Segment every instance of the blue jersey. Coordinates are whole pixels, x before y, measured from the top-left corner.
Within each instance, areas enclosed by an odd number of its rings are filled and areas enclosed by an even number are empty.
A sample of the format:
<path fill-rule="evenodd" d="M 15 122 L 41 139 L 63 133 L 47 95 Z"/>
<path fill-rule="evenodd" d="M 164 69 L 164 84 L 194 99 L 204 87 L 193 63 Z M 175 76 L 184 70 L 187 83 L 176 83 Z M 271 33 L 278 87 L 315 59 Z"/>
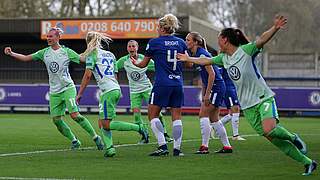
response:
<path fill-rule="evenodd" d="M 154 86 L 183 86 L 182 67 L 182 61 L 177 61 L 176 57 L 177 53 L 184 53 L 187 47 L 184 41 L 180 38 L 173 36 L 160 36 L 160 37 L 152 39 L 147 44 L 145 56 L 153 59 L 155 64 L 155 79 Z"/>
<path fill-rule="evenodd" d="M 226 69 L 222 67 L 220 69 L 221 74 L 226 86 L 226 90 L 228 91 L 232 90 L 236 90 L 236 88 L 234 84 L 230 78 Z"/>
<path fill-rule="evenodd" d="M 212 65 L 213 71 L 214 69 L 215 75 L 214 86 L 211 88 L 213 88 L 222 84 L 223 84 L 223 80 L 218 67 L 216 65 Z M 200 68 L 196 68 L 200 71 L 201 78 L 202 80 L 203 86 L 207 87 L 208 83 L 208 75 L 209 77 L 207 70 L 206 71 L 205 66 L 199 65 Z M 195 53 L 194 57 L 198 57 L 203 56 L 211 58 L 211 56 L 209 52 L 203 48 L 198 48 L 196 54 Z"/>

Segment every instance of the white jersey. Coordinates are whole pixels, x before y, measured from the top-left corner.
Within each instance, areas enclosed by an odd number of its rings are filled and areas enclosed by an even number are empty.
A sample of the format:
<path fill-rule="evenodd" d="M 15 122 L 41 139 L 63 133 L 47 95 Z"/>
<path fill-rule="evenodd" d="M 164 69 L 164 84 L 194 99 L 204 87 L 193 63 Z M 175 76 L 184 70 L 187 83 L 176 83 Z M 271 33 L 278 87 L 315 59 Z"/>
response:
<path fill-rule="evenodd" d="M 240 104 L 242 109 L 246 109 L 256 105 L 269 98 L 275 95 L 273 91 L 269 88 L 254 63 L 254 57 L 261 51 L 257 48 L 255 43 L 248 43 L 248 44 L 240 46 L 234 53 L 231 57 L 227 55 L 222 53 L 212 59 L 212 63 L 223 65 L 236 87 L 237 92 Z"/>
<path fill-rule="evenodd" d="M 105 93 L 116 89 L 120 90 L 120 87 L 118 82 L 115 77 L 115 73 L 117 72 L 117 69 L 115 65 L 116 60 L 114 54 L 109 51 L 106 51 L 99 48 L 97 48 L 97 49 L 90 53 L 86 59 L 86 67 L 87 69 L 91 69 L 95 78 L 99 88 Z"/>
<path fill-rule="evenodd" d="M 51 93 L 58 93 L 62 92 L 71 87 L 75 87 L 74 83 L 69 73 L 69 66 L 70 60 L 79 64 L 80 62 L 80 58 L 79 54 L 78 54 L 71 49 L 63 46 L 64 47 L 58 48 L 60 49 L 55 50 L 50 47 L 45 48 L 36 52 L 32 54 L 32 59 L 35 60 L 41 60 L 45 63 L 49 77 L 50 94 Z"/>

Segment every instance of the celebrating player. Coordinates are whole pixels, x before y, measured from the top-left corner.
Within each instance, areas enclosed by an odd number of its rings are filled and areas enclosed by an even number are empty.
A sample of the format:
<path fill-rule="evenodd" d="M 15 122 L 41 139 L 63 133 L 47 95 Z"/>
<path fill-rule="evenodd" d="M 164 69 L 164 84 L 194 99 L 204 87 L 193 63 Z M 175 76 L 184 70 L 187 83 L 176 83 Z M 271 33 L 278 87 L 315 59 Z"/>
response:
<path fill-rule="evenodd" d="M 99 127 L 102 132 L 104 143 L 106 147 L 105 157 L 113 157 L 116 153 L 115 149 L 113 145 L 111 130 L 126 131 L 135 131 L 140 133 L 143 137 L 145 142 L 148 142 L 148 136 L 147 132 L 142 125 L 119 121 L 111 121 L 116 117 L 116 113 L 115 109 L 118 102 L 121 96 L 120 87 L 116 78 L 116 74 L 117 70 L 115 64 L 116 59 L 114 55 L 109 51 L 103 50 L 101 45 L 102 41 L 109 44 L 110 38 L 98 32 L 88 32 L 86 37 L 87 47 L 86 51 L 82 54 L 86 59 L 86 68 L 76 100 L 78 102 L 80 101 L 81 97 L 91 78 L 92 74 L 93 74 L 102 93 L 100 96 L 99 105 Z"/>
<path fill-rule="evenodd" d="M 230 77 L 233 81 L 236 87 L 241 107 L 247 120 L 257 133 L 264 136 L 273 144 L 291 158 L 305 165 L 305 171 L 302 175 L 309 175 L 316 169 L 317 165 L 316 161 L 312 160 L 306 156 L 307 150 L 306 145 L 298 135 L 290 132 L 279 124 L 279 118 L 274 97 L 275 94 L 272 91 L 268 86 L 256 67 L 252 59 L 255 53 L 259 51 L 287 22 L 286 18 L 282 16 L 276 16 L 273 26 L 265 32 L 254 42 L 242 45 L 241 44 L 241 39 L 245 38 L 242 32 L 233 28 L 226 28 L 221 31 L 218 37 L 218 43 L 222 53 L 212 58 L 192 58 L 187 55 L 189 54 L 178 54 L 178 58 L 182 61 L 192 62 L 198 64 L 204 65 L 213 64 L 223 65 L 227 70 Z"/>
<path fill-rule="evenodd" d="M 79 109 L 77 105 L 75 100 L 76 94 L 76 90 L 75 85 L 69 73 L 69 69 L 68 67 L 70 62 L 80 63 L 80 56 L 75 52 L 71 49 L 60 45 L 59 40 L 62 33 L 63 33 L 61 29 L 57 28 L 51 28 L 47 35 L 47 42 L 49 47 L 40 50 L 35 53 L 28 55 L 19 54 L 12 51 L 10 47 L 6 47 L 4 51 L 8 55 L 13 57 L 21 61 L 28 62 L 33 60 L 37 61 L 42 60 L 45 64 L 49 75 L 50 95 L 49 101 L 50 107 L 50 114 L 53 119 L 53 122 L 56 126 L 60 133 L 69 139 L 72 143 L 71 148 L 76 149 L 80 147 L 81 143 L 76 137 L 73 133 L 68 125 L 64 122 L 63 117 L 64 116 L 66 107 L 67 107 L 71 118 L 79 124 L 82 128 L 86 130 L 93 139 L 97 146 L 99 150 L 102 150 L 104 146 L 100 137 L 96 133 L 89 121 L 83 116 L 79 113 Z"/>

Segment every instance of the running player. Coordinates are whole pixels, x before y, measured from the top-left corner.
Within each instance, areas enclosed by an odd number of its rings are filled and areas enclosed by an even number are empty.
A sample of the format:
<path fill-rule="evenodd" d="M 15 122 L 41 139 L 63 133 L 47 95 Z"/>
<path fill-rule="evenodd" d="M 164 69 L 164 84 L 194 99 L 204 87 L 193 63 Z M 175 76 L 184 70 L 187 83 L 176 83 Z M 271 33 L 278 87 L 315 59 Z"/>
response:
<path fill-rule="evenodd" d="M 192 58 L 187 55 L 189 54 L 178 54 L 178 58 L 182 61 L 190 62 L 203 65 L 214 64 L 223 65 L 227 70 L 230 77 L 233 81 L 236 87 L 241 107 L 243 109 L 245 117 L 258 134 L 262 135 L 287 155 L 293 159 L 303 164 L 305 168 L 303 175 L 308 176 L 316 169 L 317 165 L 316 161 L 312 160 L 306 156 L 307 150 L 306 145 L 298 135 L 289 131 L 279 124 L 279 118 L 274 97 L 274 92 L 270 89 L 254 64 L 254 56 L 276 33 L 280 29 L 287 23 L 287 19 L 282 16 L 276 16 L 273 26 L 265 32 L 254 42 L 246 44 L 241 43 L 245 37 L 240 30 L 232 28 L 226 28 L 221 31 L 218 37 L 218 43 L 222 53 L 212 58 Z"/>
<path fill-rule="evenodd" d="M 75 121 L 89 134 L 96 144 L 99 150 L 102 150 L 104 146 L 100 137 L 96 133 L 89 121 L 83 116 L 79 113 L 79 109 L 77 105 L 75 100 L 76 94 L 76 90 L 75 85 L 69 73 L 69 69 L 68 67 L 70 62 L 80 63 L 80 56 L 75 52 L 71 49 L 66 47 L 59 44 L 59 40 L 62 34 L 62 30 L 58 28 L 51 28 L 47 35 L 47 42 L 49 47 L 40 50 L 35 53 L 28 55 L 19 54 L 12 51 L 10 47 L 5 47 L 5 54 L 13 57 L 18 60 L 26 62 L 35 61 L 42 61 L 45 63 L 49 77 L 50 95 L 49 101 L 50 109 L 50 114 L 52 118 L 54 123 L 61 134 L 66 137 L 71 141 L 71 149 L 78 149 L 82 143 L 76 137 L 69 127 L 63 119 L 65 112 L 66 107 L 67 107 L 71 118 Z"/>
<path fill-rule="evenodd" d="M 86 38 L 87 48 L 83 54 L 82 53 L 83 57 L 86 57 L 86 68 L 76 100 L 79 103 L 85 89 L 89 83 L 92 75 L 93 74 L 97 82 L 98 86 L 102 92 L 100 96 L 99 105 L 99 127 L 101 130 L 103 137 L 104 143 L 106 147 L 105 157 L 113 157 L 116 153 L 115 149 L 113 145 L 111 130 L 126 131 L 135 131 L 140 133 L 143 137 L 146 143 L 148 140 L 148 136 L 147 132 L 142 125 L 119 121 L 113 121 L 116 116 L 115 108 L 121 96 L 120 87 L 116 78 L 116 74 L 117 70 L 115 64 L 116 59 L 114 55 L 109 51 L 103 50 L 101 45 L 102 41 L 108 44 L 111 40 L 110 38 L 98 32 L 88 32 Z"/>

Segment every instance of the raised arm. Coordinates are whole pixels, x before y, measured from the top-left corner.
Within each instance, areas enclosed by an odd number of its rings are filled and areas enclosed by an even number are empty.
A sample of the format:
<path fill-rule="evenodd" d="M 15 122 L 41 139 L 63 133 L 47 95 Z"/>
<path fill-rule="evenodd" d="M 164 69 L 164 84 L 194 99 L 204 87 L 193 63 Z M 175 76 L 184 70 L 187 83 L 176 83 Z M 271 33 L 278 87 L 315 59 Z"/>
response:
<path fill-rule="evenodd" d="M 130 57 L 131 60 L 134 65 L 138 67 L 143 68 L 147 66 L 151 58 L 146 56 L 145 56 L 143 60 L 139 63 L 138 64 L 137 60 L 132 57 Z"/>
<path fill-rule="evenodd" d="M 201 57 L 197 58 L 193 57 L 190 57 L 186 51 L 185 54 L 178 53 L 177 55 L 177 59 L 181 61 L 195 63 L 195 64 L 204 65 L 209 65 L 214 63 L 212 61 L 211 58 L 205 57 Z"/>
<path fill-rule="evenodd" d="M 257 48 L 262 48 L 275 34 L 278 30 L 284 27 L 287 22 L 287 18 L 283 17 L 285 16 L 277 15 L 274 20 L 274 24 L 273 25 L 270 29 L 266 31 L 261 35 L 259 39 L 256 40 L 256 44 Z"/>
<path fill-rule="evenodd" d="M 13 52 L 11 49 L 11 47 L 5 47 L 4 52 L 5 54 L 10 56 L 18 60 L 23 61 L 25 62 L 30 61 L 32 60 L 32 56 L 31 54 L 29 55 L 25 55 Z"/>

